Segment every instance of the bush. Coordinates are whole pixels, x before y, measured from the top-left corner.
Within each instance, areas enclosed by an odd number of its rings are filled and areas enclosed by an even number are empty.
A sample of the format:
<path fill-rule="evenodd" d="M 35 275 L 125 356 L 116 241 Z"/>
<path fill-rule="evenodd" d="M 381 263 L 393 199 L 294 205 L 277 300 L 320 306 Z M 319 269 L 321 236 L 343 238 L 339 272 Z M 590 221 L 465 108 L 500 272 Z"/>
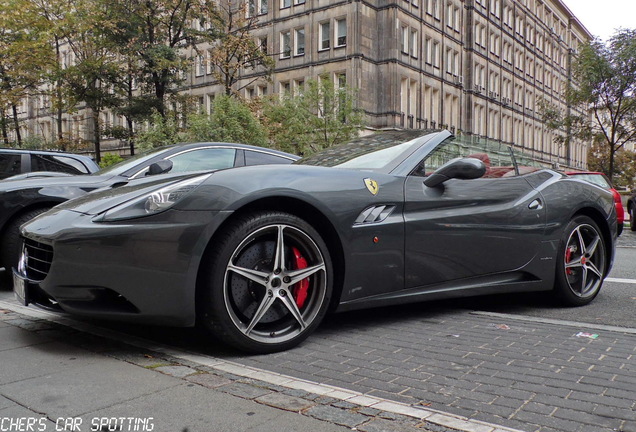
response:
<path fill-rule="evenodd" d="M 111 153 L 107 153 L 103 155 L 102 156 L 99 165 L 102 169 L 110 166 L 120 162 L 124 160 L 120 155 Z"/>

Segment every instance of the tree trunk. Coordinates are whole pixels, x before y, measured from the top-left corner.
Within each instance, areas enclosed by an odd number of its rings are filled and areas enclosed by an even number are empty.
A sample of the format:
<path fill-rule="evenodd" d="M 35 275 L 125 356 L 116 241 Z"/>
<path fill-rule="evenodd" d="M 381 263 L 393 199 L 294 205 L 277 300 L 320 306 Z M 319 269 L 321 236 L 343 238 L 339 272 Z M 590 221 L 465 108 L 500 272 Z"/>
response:
<path fill-rule="evenodd" d="M 12 108 L 14 125 L 16 134 L 16 138 L 18 147 L 22 147 L 22 139 L 20 130 L 18 117 L 17 106 L 14 104 L 12 104 Z"/>
<path fill-rule="evenodd" d="M 127 116 L 126 118 L 127 122 L 128 132 L 128 138 L 130 149 L 130 154 L 132 157 L 135 153 L 134 136 L 134 132 L 133 121 L 131 117 Z"/>
<path fill-rule="evenodd" d="M 1 109 L 0 112 L 1 119 L 0 120 L 2 132 L 2 135 L 5 146 L 9 147 L 9 140 L 6 121 L 6 114 L 4 109 Z"/>
<path fill-rule="evenodd" d="M 98 165 L 101 160 L 101 147 L 100 149 L 101 143 L 100 123 L 99 114 L 100 116 L 100 111 L 93 110 L 93 120 L 94 136 L 95 156 L 95 160 Z"/>
<path fill-rule="evenodd" d="M 62 90 L 58 79 L 54 82 L 55 88 L 55 93 L 57 102 L 56 105 L 56 114 L 57 136 L 58 141 L 61 145 L 61 150 L 66 151 L 64 138 L 63 131 L 63 123 L 62 96 Z M 60 43 L 57 35 L 55 39 L 56 49 L 56 53 L 58 61 L 58 68 L 61 60 L 60 47 Z"/>
<path fill-rule="evenodd" d="M 610 181 L 613 186 L 614 182 L 614 162 L 616 151 L 616 150 L 613 143 L 610 148 L 609 167 L 609 171 L 608 173 Z"/>

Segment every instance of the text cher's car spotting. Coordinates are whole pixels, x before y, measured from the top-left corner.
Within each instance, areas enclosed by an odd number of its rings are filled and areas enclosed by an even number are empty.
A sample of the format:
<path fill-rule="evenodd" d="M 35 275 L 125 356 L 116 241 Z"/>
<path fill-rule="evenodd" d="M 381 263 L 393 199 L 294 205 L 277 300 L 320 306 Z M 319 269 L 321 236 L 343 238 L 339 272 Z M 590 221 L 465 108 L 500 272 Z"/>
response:
<path fill-rule="evenodd" d="M 597 295 L 614 259 L 616 216 L 611 192 L 532 164 L 507 146 L 462 137 L 457 139 L 445 131 L 392 131 L 364 137 L 289 165 L 242 167 L 202 174 L 137 181 L 123 187 L 68 201 L 22 227 L 25 244 L 18 268 L 14 273 L 16 295 L 24 302 L 87 316 L 158 324 L 188 326 L 200 321 L 214 334 L 238 348 L 253 352 L 270 352 L 295 346 L 310 334 L 329 310 L 339 311 L 449 297 L 509 292 L 552 290 L 567 305 L 584 305 Z"/>

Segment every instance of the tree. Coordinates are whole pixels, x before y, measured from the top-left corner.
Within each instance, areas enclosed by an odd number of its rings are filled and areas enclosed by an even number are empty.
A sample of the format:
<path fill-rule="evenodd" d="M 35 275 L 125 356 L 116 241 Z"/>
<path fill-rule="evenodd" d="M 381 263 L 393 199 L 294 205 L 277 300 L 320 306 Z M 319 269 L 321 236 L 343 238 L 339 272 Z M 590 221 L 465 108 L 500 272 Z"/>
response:
<path fill-rule="evenodd" d="M 65 36 L 65 42 L 73 56 L 74 61 L 60 71 L 61 80 L 65 85 L 66 99 L 76 103 L 83 102 L 92 116 L 92 126 L 94 137 L 95 159 L 98 164 L 101 158 L 101 139 L 102 129 L 100 114 L 106 109 L 115 107 L 118 103 L 114 88 L 121 84 L 122 70 L 119 60 L 113 50 L 112 42 L 109 38 L 106 29 L 113 25 L 108 19 L 108 3 L 97 0 L 77 0 L 74 7 L 68 14 L 66 18 L 69 28 Z"/>
<path fill-rule="evenodd" d="M 232 142 L 264 146 L 268 144 L 267 134 L 264 128 L 251 111 L 249 107 L 237 99 L 227 95 L 220 95 L 215 98 L 210 116 L 204 113 L 190 117 L 186 137 L 190 141 L 209 141 Z"/>
<path fill-rule="evenodd" d="M 188 47 L 193 47 L 202 37 L 213 41 L 217 35 L 215 28 L 209 24 L 218 22 L 214 0 L 117 0 L 109 2 L 109 11 L 111 19 L 115 24 L 111 29 L 111 38 L 115 43 L 121 56 L 126 59 L 143 94 L 153 93 L 154 98 L 145 100 L 149 109 L 147 115 L 153 108 L 164 118 L 166 114 L 166 98 L 183 79 L 183 75 L 190 66 L 189 60 L 182 55 L 181 50 Z M 199 23 L 199 29 L 193 27 L 192 23 Z"/>
<path fill-rule="evenodd" d="M 615 152 L 614 157 L 614 175 L 612 183 L 615 187 L 625 187 L 633 190 L 634 180 L 636 176 L 636 153 L 623 148 Z M 609 172 L 610 156 L 609 147 L 602 142 L 594 142 L 588 151 L 588 169 L 591 171 L 601 172 L 605 173 Z"/>
<path fill-rule="evenodd" d="M 295 96 L 287 95 L 281 100 L 274 96 L 265 101 L 263 109 L 264 121 L 270 133 L 270 138 L 276 147 L 282 150 L 302 155 L 307 155 L 332 146 L 349 141 L 356 135 L 363 124 L 363 112 L 356 108 L 357 95 L 355 91 L 343 84 L 337 87 L 330 78 L 323 77 L 318 79 L 308 80 L 303 92 Z"/>
<path fill-rule="evenodd" d="M 274 61 L 267 53 L 267 41 L 262 39 L 259 45 L 250 34 L 257 26 L 258 20 L 256 11 L 252 10 L 255 2 L 235 2 L 231 0 L 220 0 L 219 5 L 219 12 L 215 24 L 218 29 L 218 38 L 209 50 L 209 56 L 208 60 L 212 74 L 216 80 L 224 86 L 225 94 L 230 95 L 251 84 L 263 76 L 269 77 L 273 71 Z M 240 88 L 233 88 L 242 77 L 241 73 L 246 70 L 258 71 L 259 73 L 249 80 Z"/>
<path fill-rule="evenodd" d="M 620 30 L 605 44 L 597 39 L 582 45 L 579 54 L 572 60 L 572 73 L 573 85 L 568 88 L 565 95 L 566 102 L 572 109 L 565 112 L 547 104 L 542 107 L 543 117 L 549 128 L 563 131 L 563 137 L 559 139 L 567 145 L 570 135 L 588 142 L 597 141 L 599 145 L 607 146 L 608 160 L 606 173 L 612 180 L 615 173 L 615 157 L 618 151 L 636 138 L 636 99 L 634 98 L 636 89 L 636 30 Z"/>
<path fill-rule="evenodd" d="M 41 18 L 36 12 L 31 2 L 23 0 L 2 0 L 0 4 L 0 112 L 2 116 L 2 131 L 4 143 L 8 145 L 8 136 L 5 109 L 11 109 L 13 123 L 18 145 L 21 145 L 22 141 L 18 119 L 17 107 L 21 101 L 29 95 L 36 93 L 38 85 L 42 83 L 47 69 L 51 67 L 53 54 L 52 49 L 45 37 L 45 24 Z"/>
<path fill-rule="evenodd" d="M 203 113 L 190 114 L 185 117 L 185 124 L 181 124 L 177 116 L 167 115 L 163 117 L 156 113 L 152 118 L 152 123 L 149 129 L 138 135 L 137 143 L 140 148 L 152 148 L 182 142 L 199 142 L 204 141 L 231 142 L 267 146 L 268 140 L 266 131 L 247 105 L 232 96 L 220 95 L 214 101 L 211 114 Z"/>

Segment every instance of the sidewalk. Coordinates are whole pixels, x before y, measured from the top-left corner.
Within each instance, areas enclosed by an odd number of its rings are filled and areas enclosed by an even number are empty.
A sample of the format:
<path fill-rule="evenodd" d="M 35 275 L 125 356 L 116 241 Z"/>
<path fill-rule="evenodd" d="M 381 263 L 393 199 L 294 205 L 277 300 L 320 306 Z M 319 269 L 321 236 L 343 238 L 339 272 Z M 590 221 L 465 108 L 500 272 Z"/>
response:
<path fill-rule="evenodd" d="M 0 300 L 0 360 L 3 372 L 0 378 L 0 431 L 176 431 L 191 432 L 296 431 L 429 432 L 516 432 L 485 422 L 472 422 L 460 417 L 389 402 L 333 387 L 287 377 L 204 356 L 153 345 L 144 340 L 120 334 L 122 341 L 115 340 L 117 332 L 51 315 L 49 321 L 48 313 L 29 309 Z"/>
<path fill-rule="evenodd" d="M 0 380 L 0 431 L 87 431 L 91 430 L 152 431 L 282 431 L 324 431 L 343 432 L 351 429 L 292 412 L 268 407 L 265 399 L 258 403 L 244 397 L 246 391 L 258 396 L 259 388 L 225 377 L 181 366 L 174 366 L 165 360 L 137 350 L 37 320 L 30 320 L 5 310 L 0 310 L 0 361 L 2 365 Z M 261 396 L 270 393 L 267 389 L 260 389 Z"/>

